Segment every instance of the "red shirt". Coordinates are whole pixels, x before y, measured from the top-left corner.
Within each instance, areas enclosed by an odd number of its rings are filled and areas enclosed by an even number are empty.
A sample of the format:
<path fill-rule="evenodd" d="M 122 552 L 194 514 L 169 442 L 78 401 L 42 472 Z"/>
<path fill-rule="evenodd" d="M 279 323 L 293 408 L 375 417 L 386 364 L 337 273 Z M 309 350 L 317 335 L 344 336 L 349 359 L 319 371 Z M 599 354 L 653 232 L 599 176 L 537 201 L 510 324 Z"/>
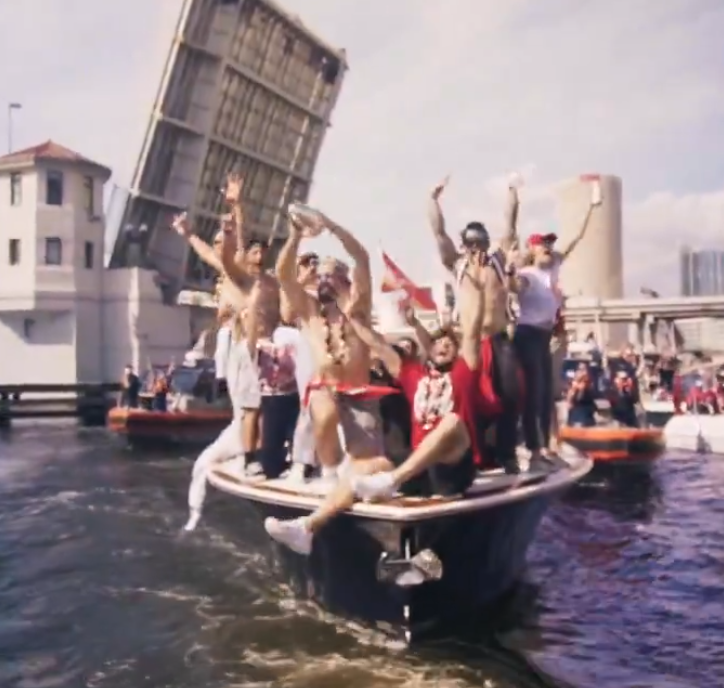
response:
<path fill-rule="evenodd" d="M 398 381 L 412 409 L 412 430 L 411 443 L 414 450 L 422 441 L 439 423 L 444 416 L 454 412 L 460 418 L 467 428 L 476 464 L 480 462 L 477 439 L 476 418 L 479 372 L 470 368 L 461 356 L 454 364 L 449 373 L 439 373 L 416 361 L 403 361 L 398 377 Z"/>
<path fill-rule="evenodd" d="M 715 413 L 719 412 L 717 395 L 715 390 L 711 389 L 703 389 L 696 387 L 690 391 L 686 401 L 688 408 L 693 410 L 698 405 L 710 405 Z"/>

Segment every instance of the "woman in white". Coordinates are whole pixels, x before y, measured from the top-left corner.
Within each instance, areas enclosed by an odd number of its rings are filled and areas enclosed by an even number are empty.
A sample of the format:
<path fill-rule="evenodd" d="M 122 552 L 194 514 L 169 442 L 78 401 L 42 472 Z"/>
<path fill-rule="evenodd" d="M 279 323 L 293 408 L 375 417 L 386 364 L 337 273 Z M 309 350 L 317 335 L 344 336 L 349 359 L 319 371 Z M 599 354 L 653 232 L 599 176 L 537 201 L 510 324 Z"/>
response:
<path fill-rule="evenodd" d="M 246 453 L 243 438 L 243 420 L 245 408 L 258 408 L 261 402 L 259 384 L 250 385 L 249 380 L 258 381 L 257 358 L 257 338 L 259 330 L 258 315 L 261 289 L 258 284 L 252 291 L 247 308 L 234 318 L 234 328 L 227 358 L 225 374 L 233 410 L 233 420 L 214 442 L 203 451 L 194 464 L 188 498 L 190 513 L 185 530 L 194 530 L 200 519 L 205 498 L 208 471 L 215 465 Z"/>

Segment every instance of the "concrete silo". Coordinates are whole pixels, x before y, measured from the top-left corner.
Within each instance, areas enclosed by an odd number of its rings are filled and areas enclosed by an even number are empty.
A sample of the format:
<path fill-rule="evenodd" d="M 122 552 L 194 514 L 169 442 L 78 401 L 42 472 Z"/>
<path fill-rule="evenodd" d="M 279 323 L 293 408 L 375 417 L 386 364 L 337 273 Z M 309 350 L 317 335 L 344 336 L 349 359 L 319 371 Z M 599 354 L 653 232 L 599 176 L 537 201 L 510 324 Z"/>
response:
<path fill-rule="evenodd" d="M 566 261 L 561 272 L 561 286 L 567 297 L 623 298 L 622 206 L 622 183 L 619 177 L 608 175 L 589 174 L 563 183 L 557 193 L 559 247 L 564 248 L 579 232 L 590 203 L 593 182 L 600 181 L 603 202 L 594 208 L 585 236 L 573 253 Z"/>

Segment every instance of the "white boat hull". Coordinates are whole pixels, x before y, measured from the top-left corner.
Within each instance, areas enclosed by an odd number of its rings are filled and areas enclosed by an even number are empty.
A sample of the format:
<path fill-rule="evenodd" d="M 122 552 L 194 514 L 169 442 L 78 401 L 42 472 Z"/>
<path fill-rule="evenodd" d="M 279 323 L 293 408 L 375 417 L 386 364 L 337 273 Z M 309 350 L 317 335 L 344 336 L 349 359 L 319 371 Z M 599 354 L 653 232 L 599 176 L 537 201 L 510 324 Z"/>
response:
<path fill-rule="evenodd" d="M 724 454 L 724 416 L 720 415 L 708 416 L 678 415 L 672 417 L 665 426 L 664 433 L 667 448 L 673 450 L 717 454 Z"/>

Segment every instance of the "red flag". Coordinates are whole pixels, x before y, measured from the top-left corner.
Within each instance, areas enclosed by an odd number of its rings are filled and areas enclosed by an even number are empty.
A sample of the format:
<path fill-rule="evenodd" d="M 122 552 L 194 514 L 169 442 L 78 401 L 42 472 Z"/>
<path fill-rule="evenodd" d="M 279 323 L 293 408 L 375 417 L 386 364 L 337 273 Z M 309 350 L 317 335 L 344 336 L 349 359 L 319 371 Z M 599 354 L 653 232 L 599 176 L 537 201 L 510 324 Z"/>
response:
<path fill-rule="evenodd" d="M 412 307 L 418 310 L 429 311 L 433 311 L 437 309 L 435 301 L 429 288 L 422 288 L 413 283 L 410 279 L 388 255 L 383 250 L 382 257 L 385 269 L 382 281 L 381 292 L 386 293 L 401 290 L 405 292 L 410 300 Z"/>

